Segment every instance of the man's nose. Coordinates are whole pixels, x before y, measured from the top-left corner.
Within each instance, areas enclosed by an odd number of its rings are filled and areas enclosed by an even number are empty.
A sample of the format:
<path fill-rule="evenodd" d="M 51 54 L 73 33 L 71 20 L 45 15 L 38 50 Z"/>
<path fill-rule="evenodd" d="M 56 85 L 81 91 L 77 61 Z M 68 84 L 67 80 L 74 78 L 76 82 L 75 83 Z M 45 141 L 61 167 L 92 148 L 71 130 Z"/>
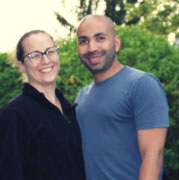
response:
<path fill-rule="evenodd" d="M 88 51 L 91 52 L 92 52 L 98 49 L 98 45 L 94 40 L 90 40 L 92 41 L 89 41 L 88 47 Z"/>

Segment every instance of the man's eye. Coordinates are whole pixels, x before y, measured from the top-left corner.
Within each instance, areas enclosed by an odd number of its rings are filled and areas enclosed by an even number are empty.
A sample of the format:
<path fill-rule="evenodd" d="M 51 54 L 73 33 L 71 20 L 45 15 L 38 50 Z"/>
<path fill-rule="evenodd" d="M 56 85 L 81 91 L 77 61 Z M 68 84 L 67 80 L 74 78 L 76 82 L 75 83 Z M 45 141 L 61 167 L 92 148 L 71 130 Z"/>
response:
<path fill-rule="evenodd" d="M 79 44 L 87 44 L 88 42 L 88 40 L 84 39 L 83 39 L 79 41 Z"/>
<path fill-rule="evenodd" d="M 98 39 L 97 40 L 101 41 L 105 39 L 105 37 L 100 36 L 96 38 Z"/>

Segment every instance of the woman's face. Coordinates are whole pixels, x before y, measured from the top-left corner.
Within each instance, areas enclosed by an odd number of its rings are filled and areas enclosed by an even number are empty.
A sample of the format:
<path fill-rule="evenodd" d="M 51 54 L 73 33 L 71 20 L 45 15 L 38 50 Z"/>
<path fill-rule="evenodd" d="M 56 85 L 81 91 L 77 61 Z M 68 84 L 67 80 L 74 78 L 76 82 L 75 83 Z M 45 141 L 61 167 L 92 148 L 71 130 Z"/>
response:
<path fill-rule="evenodd" d="M 25 59 L 24 57 L 24 62 L 19 62 L 19 66 L 21 70 L 22 70 L 26 73 L 28 80 L 29 84 L 33 86 L 38 89 L 41 87 L 43 87 L 56 84 L 56 76 L 58 75 L 59 69 L 59 57 L 57 52 L 55 48 L 53 48 L 55 45 L 53 41 L 49 35 L 44 33 L 39 32 L 41 33 L 32 34 L 23 40 L 22 45 L 24 49 L 24 53 Z M 49 51 L 45 54 L 37 53 L 40 56 L 37 58 L 35 57 L 36 53 L 34 55 L 35 50 L 36 51 L 42 52 Z M 30 53 L 30 55 L 26 56 L 26 55 Z"/>

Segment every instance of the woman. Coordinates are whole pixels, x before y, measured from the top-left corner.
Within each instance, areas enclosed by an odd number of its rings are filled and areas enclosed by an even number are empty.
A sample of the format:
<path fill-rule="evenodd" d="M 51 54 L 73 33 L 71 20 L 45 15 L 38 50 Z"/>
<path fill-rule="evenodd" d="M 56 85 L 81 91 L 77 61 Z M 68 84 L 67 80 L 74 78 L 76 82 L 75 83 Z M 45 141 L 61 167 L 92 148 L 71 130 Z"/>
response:
<path fill-rule="evenodd" d="M 18 67 L 27 74 L 28 83 L 25 83 L 21 94 L 5 105 L 0 112 L 0 179 L 3 180 L 78 180 L 84 180 L 84 171 L 81 144 L 80 130 L 75 118 L 75 105 L 71 105 L 63 96 L 60 91 L 56 89 L 56 77 L 59 71 L 59 65 L 58 46 L 56 46 L 51 36 L 45 32 L 40 30 L 35 30 L 24 34 L 17 44 L 17 51 L 16 55 L 18 60 Z"/>

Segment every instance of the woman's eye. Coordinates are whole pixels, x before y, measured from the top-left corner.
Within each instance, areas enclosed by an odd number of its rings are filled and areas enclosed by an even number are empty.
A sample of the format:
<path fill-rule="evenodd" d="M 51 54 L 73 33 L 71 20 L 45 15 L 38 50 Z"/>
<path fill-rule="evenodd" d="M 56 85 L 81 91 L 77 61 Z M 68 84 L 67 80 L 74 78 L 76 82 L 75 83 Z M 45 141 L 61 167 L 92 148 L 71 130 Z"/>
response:
<path fill-rule="evenodd" d="M 48 50 L 50 51 L 46 51 L 47 56 L 48 54 L 52 54 L 56 51 L 52 50 Z"/>
<path fill-rule="evenodd" d="M 41 55 L 38 53 L 31 53 L 33 54 L 29 54 L 28 58 L 29 56 L 29 59 L 34 59 L 39 57 Z"/>

